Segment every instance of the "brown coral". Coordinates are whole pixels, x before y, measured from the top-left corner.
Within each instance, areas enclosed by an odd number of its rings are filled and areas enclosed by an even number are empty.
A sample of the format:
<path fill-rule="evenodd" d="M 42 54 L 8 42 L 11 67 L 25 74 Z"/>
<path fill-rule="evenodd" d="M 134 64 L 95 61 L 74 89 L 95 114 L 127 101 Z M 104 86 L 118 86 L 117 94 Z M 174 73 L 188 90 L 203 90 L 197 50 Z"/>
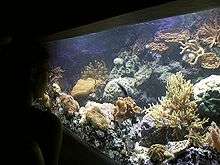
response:
<path fill-rule="evenodd" d="M 119 97 L 117 101 L 116 102 L 116 106 L 114 114 L 115 120 L 124 119 L 125 119 L 129 118 L 133 116 L 137 113 L 140 113 L 141 109 L 139 106 L 137 106 L 133 99 L 130 97 L 124 97 L 126 98 Z"/>
<path fill-rule="evenodd" d="M 168 152 L 165 146 L 160 144 L 156 144 L 152 145 L 148 151 L 148 154 L 151 160 L 155 162 L 161 162 L 167 158 L 167 157 L 171 157 L 172 154 Z"/>
<path fill-rule="evenodd" d="M 196 35 L 197 35 L 197 37 L 205 43 L 209 45 L 210 49 L 211 48 L 216 45 L 218 47 L 220 47 L 220 23 L 218 19 L 219 18 L 215 18 L 213 19 L 212 20 L 212 21 L 207 22 L 202 25 L 199 29 Z"/>
<path fill-rule="evenodd" d="M 209 145 L 214 148 L 219 152 L 220 152 L 220 129 L 216 124 L 215 122 L 212 122 L 210 127 L 209 128 L 209 132 L 207 134 L 207 139 L 208 145 Z"/>
<path fill-rule="evenodd" d="M 205 53 L 203 57 L 201 59 L 201 67 L 208 69 L 215 69 L 220 68 L 220 57 L 218 57 L 215 53 L 209 52 L 210 53 Z"/>
<path fill-rule="evenodd" d="M 92 107 L 91 109 L 86 112 L 86 120 L 90 123 L 95 127 L 102 130 L 105 130 L 109 128 L 109 125 L 105 117 L 100 111 L 98 107 Z"/>
<path fill-rule="evenodd" d="M 64 95 L 62 95 L 59 97 L 61 106 L 66 110 L 68 111 L 68 113 L 72 114 L 77 111 L 79 110 L 79 105 L 77 101 L 73 99 L 74 98 L 70 95 L 62 94 Z"/>
<path fill-rule="evenodd" d="M 184 42 L 190 38 L 190 32 L 187 30 L 180 30 L 177 32 L 165 32 L 161 31 L 157 33 L 155 38 L 153 39 L 156 41 L 163 41 L 169 43 L 177 43 Z"/>
<path fill-rule="evenodd" d="M 165 43 L 161 42 L 153 42 L 149 43 L 145 46 L 146 48 L 151 50 L 154 51 L 160 52 L 163 53 L 164 52 L 169 48 Z"/>

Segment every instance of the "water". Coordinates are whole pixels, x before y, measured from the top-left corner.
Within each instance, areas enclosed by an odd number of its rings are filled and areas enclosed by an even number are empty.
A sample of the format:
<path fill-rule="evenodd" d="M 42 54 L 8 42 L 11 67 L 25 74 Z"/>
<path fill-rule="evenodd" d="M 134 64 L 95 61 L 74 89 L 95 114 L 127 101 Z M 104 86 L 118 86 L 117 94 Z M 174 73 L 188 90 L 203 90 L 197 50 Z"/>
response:
<path fill-rule="evenodd" d="M 219 128 L 220 120 L 220 8 L 178 16 L 132 25 L 123 26 L 92 34 L 49 42 L 47 46 L 50 54 L 50 72 L 48 88 L 41 102 L 42 106 L 58 116 L 66 127 L 88 144 L 112 159 L 123 164 L 182 164 L 190 163 L 195 164 L 220 164 L 220 132 Z"/>

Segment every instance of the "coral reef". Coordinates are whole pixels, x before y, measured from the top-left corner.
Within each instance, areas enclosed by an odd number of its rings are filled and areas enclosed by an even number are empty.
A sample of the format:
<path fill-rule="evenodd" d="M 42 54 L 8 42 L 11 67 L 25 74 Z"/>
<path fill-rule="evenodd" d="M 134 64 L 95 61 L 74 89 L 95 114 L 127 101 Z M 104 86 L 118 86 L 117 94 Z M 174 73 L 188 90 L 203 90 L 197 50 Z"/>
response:
<path fill-rule="evenodd" d="M 208 145 L 214 148 L 219 152 L 220 152 L 220 129 L 216 124 L 215 122 L 212 122 L 210 127 L 208 128 L 209 132 L 207 132 L 207 139 Z"/>
<path fill-rule="evenodd" d="M 116 104 L 116 106 L 114 114 L 115 120 L 124 119 L 126 119 L 132 117 L 137 113 L 140 113 L 141 112 L 141 108 L 137 106 L 133 99 L 130 97 L 124 97 L 126 98 L 119 97 L 115 104 Z"/>

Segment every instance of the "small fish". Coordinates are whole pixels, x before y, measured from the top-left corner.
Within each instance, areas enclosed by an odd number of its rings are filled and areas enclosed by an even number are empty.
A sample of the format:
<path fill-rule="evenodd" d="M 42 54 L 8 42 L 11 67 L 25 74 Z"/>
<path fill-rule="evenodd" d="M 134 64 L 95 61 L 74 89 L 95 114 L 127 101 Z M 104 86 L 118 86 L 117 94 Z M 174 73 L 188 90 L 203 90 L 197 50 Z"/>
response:
<path fill-rule="evenodd" d="M 121 89 L 125 97 L 128 97 L 128 94 L 125 88 L 118 82 L 117 83 L 118 85 Z"/>

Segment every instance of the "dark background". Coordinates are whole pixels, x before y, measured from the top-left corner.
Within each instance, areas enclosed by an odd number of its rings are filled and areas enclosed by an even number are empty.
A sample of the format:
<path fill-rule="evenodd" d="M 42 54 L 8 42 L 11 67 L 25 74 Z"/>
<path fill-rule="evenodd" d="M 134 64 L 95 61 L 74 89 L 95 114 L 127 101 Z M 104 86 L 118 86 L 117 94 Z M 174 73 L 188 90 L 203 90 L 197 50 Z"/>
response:
<path fill-rule="evenodd" d="M 107 0 L 71 0 L 71 2 L 61 1 L 46 1 L 44 2 L 36 1 L 18 2 L 14 2 L 6 1 L 6 3 L 1 2 L 0 17 L 0 22 L 1 34 L 12 33 L 21 33 L 28 34 L 34 36 L 45 36 L 68 29 L 84 25 L 101 20 L 126 13 L 157 5 L 172 1 L 173 0 Z"/>

